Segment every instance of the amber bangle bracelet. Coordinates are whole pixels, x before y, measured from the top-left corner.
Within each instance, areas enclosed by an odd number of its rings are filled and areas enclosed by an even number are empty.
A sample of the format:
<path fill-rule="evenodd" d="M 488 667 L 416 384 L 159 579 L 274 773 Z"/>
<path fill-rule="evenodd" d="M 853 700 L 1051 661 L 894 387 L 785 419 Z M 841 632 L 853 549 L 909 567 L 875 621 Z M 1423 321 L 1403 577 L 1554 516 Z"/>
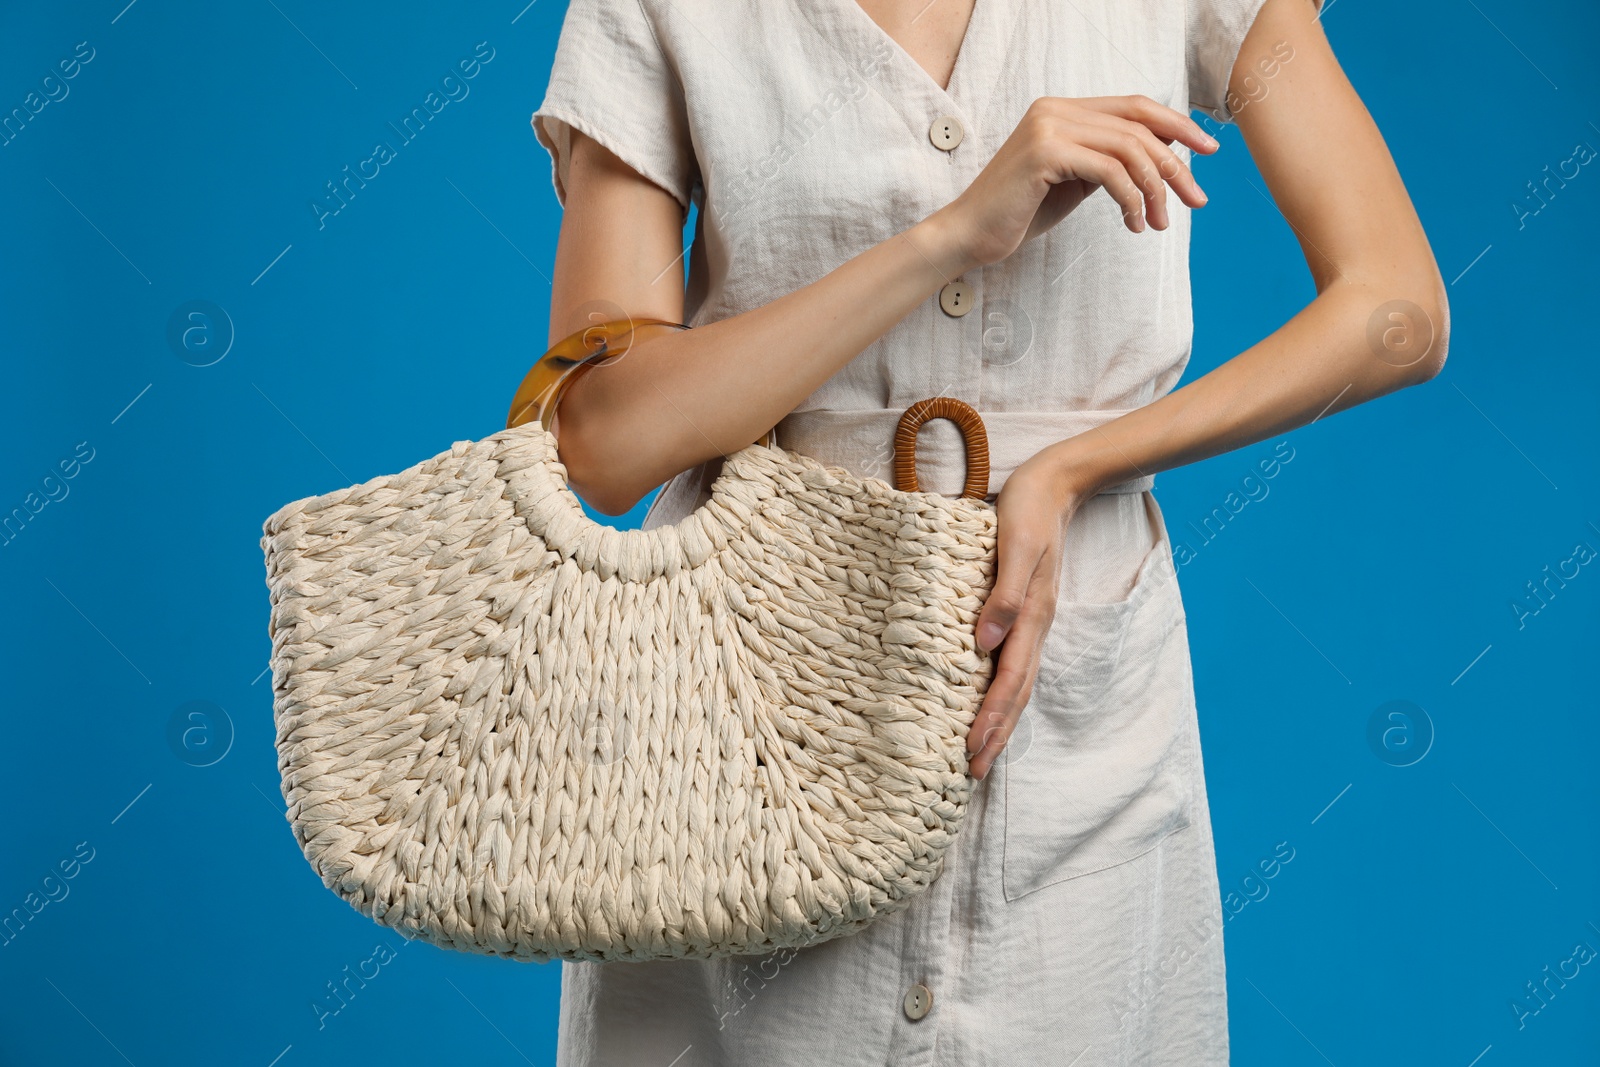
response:
<path fill-rule="evenodd" d="M 623 358 L 635 342 L 690 328 L 684 324 L 653 318 L 640 318 L 610 321 L 586 327 L 557 342 L 531 368 L 515 392 L 506 423 L 508 429 L 537 419 L 545 430 L 551 431 L 560 399 L 580 375 L 595 367 Z"/>

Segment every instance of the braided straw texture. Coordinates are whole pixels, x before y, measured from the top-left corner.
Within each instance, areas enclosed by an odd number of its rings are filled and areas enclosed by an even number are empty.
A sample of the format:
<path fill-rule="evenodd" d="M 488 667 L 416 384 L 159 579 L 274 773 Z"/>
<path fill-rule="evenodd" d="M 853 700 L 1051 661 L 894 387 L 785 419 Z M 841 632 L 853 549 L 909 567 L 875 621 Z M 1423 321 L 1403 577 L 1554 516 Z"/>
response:
<path fill-rule="evenodd" d="M 674 526 L 621 532 L 590 520 L 570 490 L 551 435 L 534 422 L 454 447 L 401 473 L 286 505 L 264 523 L 277 749 L 282 788 L 296 840 L 326 886 L 372 920 L 444 947 L 521 959 L 643 960 L 748 954 L 827 941 L 904 907 L 936 877 L 971 794 L 964 738 L 990 677 L 991 660 L 976 652 L 974 622 L 993 580 L 997 523 L 991 503 L 900 490 L 794 453 L 755 444 L 727 458 L 707 504 Z"/>

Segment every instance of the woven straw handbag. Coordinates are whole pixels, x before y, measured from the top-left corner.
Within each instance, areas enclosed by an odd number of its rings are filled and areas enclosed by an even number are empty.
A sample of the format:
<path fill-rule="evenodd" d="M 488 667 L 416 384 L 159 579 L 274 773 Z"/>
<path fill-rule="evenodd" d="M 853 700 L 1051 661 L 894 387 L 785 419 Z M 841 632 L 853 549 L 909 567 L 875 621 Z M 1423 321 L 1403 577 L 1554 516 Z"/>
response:
<path fill-rule="evenodd" d="M 964 739 L 989 680 L 992 661 L 975 648 L 974 623 L 994 577 L 997 521 L 987 493 L 987 446 L 978 414 L 959 400 L 932 397 L 907 409 L 895 438 L 896 487 L 775 447 L 772 435 L 725 458 L 708 503 L 673 526 L 623 532 L 590 520 L 569 488 L 552 429 L 557 401 L 579 372 L 621 356 L 635 340 L 684 325 L 642 319 L 593 327 L 552 348 L 519 388 L 506 429 L 383 477 L 286 505 L 264 522 L 277 754 L 288 819 L 306 858 L 327 887 L 375 922 L 444 947 L 526 960 L 642 960 L 752 954 L 828 941 L 905 907 L 936 878 L 971 795 Z M 967 436 L 969 476 L 961 498 L 916 491 L 916 430 L 931 417 L 952 417 Z"/>

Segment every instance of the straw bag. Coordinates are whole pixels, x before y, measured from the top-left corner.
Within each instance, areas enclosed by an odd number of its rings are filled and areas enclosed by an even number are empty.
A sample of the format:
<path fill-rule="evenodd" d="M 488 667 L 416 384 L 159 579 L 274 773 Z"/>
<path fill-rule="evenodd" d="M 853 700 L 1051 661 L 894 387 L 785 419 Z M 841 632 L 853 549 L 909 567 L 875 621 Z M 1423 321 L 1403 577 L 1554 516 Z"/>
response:
<path fill-rule="evenodd" d="M 264 522 L 278 765 L 294 836 L 324 885 L 374 921 L 441 946 L 526 960 L 703 958 L 805 946 L 846 934 L 907 905 L 935 879 L 971 794 L 964 742 L 992 669 L 974 643 L 974 624 L 995 573 L 996 511 L 986 500 L 987 446 L 979 416 L 959 400 L 933 397 L 907 409 L 895 438 L 897 488 L 761 442 L 727 456 L 706 505 L 673 526 L 623 532 L 591 521 L 568 486 L 551 428 L 560 394 L 577 376 L 654 332 L 688 327 L 645 319 L 594 327 L 555 346 L 522 383 L 505 429 L 390 475 L 286 505 Z M 960 499 L 916 491 L 914 441 L 923 420 L 952 417 L 968 438 L 969 480 Z"/>

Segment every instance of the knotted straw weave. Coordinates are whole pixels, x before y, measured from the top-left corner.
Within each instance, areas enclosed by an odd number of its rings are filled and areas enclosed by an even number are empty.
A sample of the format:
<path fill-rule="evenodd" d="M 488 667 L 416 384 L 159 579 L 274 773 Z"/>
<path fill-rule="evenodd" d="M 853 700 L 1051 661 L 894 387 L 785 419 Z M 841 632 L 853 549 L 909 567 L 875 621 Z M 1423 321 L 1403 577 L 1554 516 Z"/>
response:
<path fill-rule="evenodd" d="M 264 523 L 278 760 L 288 817 L 305 855 L 327 886 L 376 922 L 445 947 L 524 959 L 648 960 L 757 953 L 827 941 L 904 907 L 936 877 L 969 798 L 965 736 L 990 677 L 991 661 L 977 652 L 972 631 L 994 573 L 996 513 L 988 502 L 900 490 L 792 452 L 755 444 L 727 458 L 706 505 L 674 526 L 624 532 L 590 521 L 570 490 L 551 435 L 534 422 L 465 443 L 397 474 L 286 505 Z"/>

